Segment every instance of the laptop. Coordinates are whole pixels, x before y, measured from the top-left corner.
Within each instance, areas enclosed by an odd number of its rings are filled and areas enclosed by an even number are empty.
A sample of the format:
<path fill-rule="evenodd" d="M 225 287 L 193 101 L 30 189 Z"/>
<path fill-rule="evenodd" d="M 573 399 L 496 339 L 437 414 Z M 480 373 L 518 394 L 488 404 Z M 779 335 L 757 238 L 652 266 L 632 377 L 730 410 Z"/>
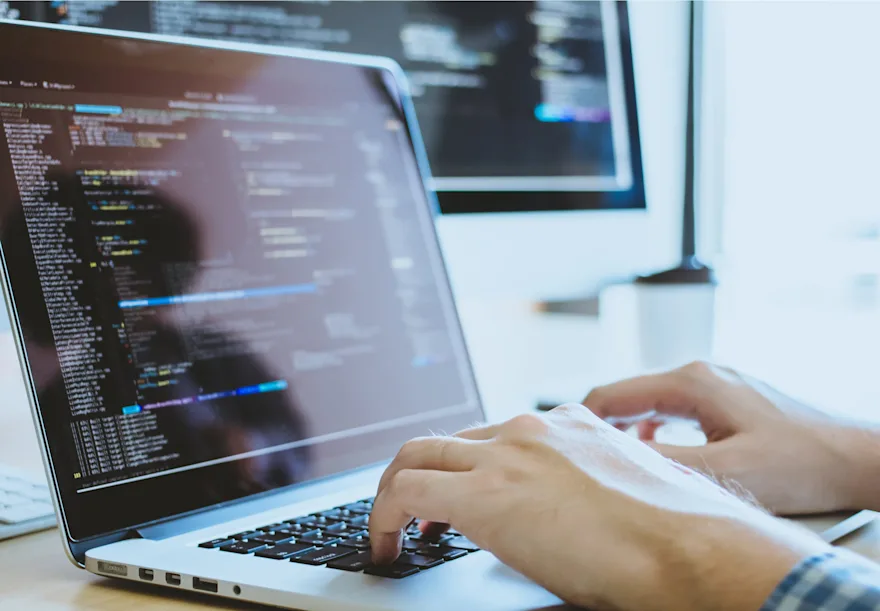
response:
<path fill-rule="evenodd" d="M 454 531 L 431 541 L 410 528 L 399 562 L 381 568 L 370 563 L 366 525 L 382 468 L 408 438 L 438 432 L 453 432 L 485 418 L 433 226 L 434 196 L 425 186 L 430 172 L 399 66 L 386 59 L 0 22 L 0 233 L 5 291 L 65 550 L 72 562 L 96 575 L 307 611 L 476 609 L 505 611 L 558 608 L 563 603 Z"/>

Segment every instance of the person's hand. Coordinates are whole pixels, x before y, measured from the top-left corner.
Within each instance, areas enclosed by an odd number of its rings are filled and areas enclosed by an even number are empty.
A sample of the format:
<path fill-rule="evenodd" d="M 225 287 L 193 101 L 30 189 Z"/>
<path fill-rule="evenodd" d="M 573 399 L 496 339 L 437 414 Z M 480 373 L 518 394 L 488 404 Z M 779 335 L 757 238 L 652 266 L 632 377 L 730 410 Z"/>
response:
<path fill-rule="evenodd" d="M 880 509 L 880 433 L 863 425 L 841 420 L 795 401 L 760 382 L 729 369 L 697 362 L 667 373 L 638 377 L 594 389 L 583 403 L 601 418 L 622 428 L 637 421 L 639 437 L 665 456 L 716 478 L 723 483 L 741 486 L 760 503 L 774 512 L 785 515 L 812 513 L 846 509 Z M 687 447 L 655 443 L 654 433 L 667 417 L 691 419 L 700 425 L 707 438 L 707 445 Z"/>
<path fill-rule="evenodd" d="M 706 609 L 723 610 L 757 609 L 798 560 L 828 548 L 818 538 L 748 505 L 700 474 L 668 460 L 644 444 L 607 424 L 579 405 L 565 405 L 544 416 L 522 415 L 504 424 L 465 430 L 455 435 L 421 438 L 407 443 L 382 476 L 369 523 L 374 563 L 390 562 L 400 554 L 402 533 L 414 517 L 429 521 L 422 530 L 443 531 L 449 524 L 482 548 L 568 602 L 596 609 Z"/>

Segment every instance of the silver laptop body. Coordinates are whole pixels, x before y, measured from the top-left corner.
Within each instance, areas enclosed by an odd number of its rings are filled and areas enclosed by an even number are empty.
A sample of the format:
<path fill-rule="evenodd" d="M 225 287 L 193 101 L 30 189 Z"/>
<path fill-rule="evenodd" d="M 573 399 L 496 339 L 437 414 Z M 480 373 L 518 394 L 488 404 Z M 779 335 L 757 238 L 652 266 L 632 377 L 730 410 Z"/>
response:
<path fill-rule="evenodd" d="M 83 29 L 0 22 L 0 234 L 5 292 L 66 552 L 73 562 L 97 575 L 308 611 L 353 609 L 398 610 L 494 609 L 499 611 L 556 608 L 561 601 L 458 536 L 437 544 L 429 562 L 391 577 L 365 573 L 352 559 L 366 548 L 360 534 L 382 468 L 407 438 L 462 428 L 484 418 L 433 227 L 434 197 L 424 185 L 430 174 L 400 67 L 383 58 L 197 42 Z"/>

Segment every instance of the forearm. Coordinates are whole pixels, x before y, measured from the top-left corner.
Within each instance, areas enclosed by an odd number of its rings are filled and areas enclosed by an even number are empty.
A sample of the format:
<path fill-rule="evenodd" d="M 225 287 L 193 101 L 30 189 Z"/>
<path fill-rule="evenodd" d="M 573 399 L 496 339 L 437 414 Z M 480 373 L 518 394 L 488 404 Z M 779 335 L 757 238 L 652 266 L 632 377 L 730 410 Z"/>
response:
<path fill-rule="evenodd" d="M 710 518 L 691 522 L 691 528 L 700 532 L 699 538 L 692 532 L 684 538 L 673 562 L 668 567 L 678 575 L 668 575 L 676 587 L 666 590 L 675 596 L 667 602 L 669 609 L 713 609 L 719 611 L 753 611 L 760 608 L 783 580 L 802 560 L 832 549 L 813 535 L 791 525 L 757 513 L 738 517 Z"/>
<path fill-rule="evenodd" d="M 880 512 L 880 425 L 867 426 L 863 425 L 848 426 L 849 431 L 847 438 L 845 451 L 847 458 L 840 477 L 848 483 L 849 495 L 849 501 L 847 509 L 868 509 Z"/>

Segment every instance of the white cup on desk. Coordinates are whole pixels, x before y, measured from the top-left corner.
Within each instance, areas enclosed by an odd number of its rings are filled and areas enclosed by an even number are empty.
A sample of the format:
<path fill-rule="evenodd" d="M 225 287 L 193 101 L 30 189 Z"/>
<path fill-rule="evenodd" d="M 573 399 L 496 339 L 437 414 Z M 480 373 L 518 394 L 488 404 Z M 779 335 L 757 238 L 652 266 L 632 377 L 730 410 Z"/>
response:
<path fill-rule="evenodd" d="M 711 359 L 715 324 L 715 286 L 711 284 L 648 284 L 632 283 L 609 286 L 601 291 L 599 299 L 599 314 L 603 348 L 614 362 L 614 366 L 628 376 L 647 370 L 663 370 L 676 367 L 692 361 Z"/>

